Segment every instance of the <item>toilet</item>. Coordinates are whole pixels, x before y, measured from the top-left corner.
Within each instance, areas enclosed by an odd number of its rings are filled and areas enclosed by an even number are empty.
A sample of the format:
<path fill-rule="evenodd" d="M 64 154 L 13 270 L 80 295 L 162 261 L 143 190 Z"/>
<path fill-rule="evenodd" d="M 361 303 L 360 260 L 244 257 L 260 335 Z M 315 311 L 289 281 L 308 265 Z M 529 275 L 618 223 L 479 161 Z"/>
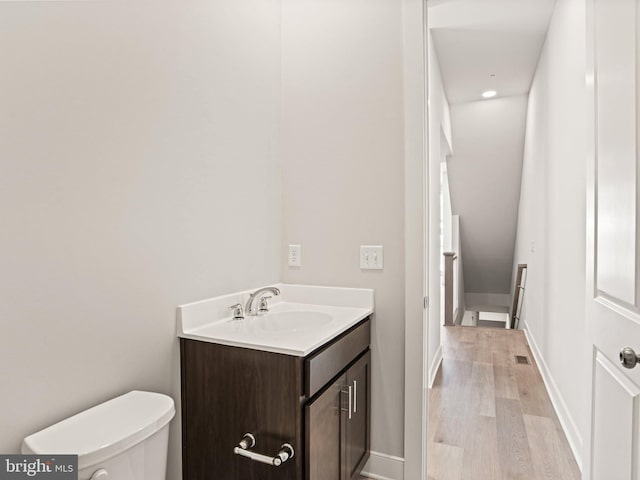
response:
<path fill-rule="evenodd" d="M 22 454 L 78 454 L 78 480 L 165 480 L 168 442 L 169 424 L 175 413 L 175 409 L 173 399 L 163 394 L 140 391 L 132 391 L 77 414 L 25 438 L 22 445 Z"/>

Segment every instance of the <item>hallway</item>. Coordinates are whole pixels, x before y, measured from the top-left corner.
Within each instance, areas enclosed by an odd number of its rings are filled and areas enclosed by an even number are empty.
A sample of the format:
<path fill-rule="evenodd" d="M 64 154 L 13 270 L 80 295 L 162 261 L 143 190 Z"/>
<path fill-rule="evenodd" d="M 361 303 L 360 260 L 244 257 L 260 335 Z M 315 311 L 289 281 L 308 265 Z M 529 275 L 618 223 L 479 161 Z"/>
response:
<path fill-rule="evenodd" d="M 506 480 L 517 479 L 528 480 L 547 479 L 570 480 L 580 478 L 580 473 L 546 391 L 541 377 L 522 331 L 475 327 L 445 327 L 443 334 L 443 361 L 429 395 L 428 480 Z M 515 355 L 527 356 L 531 364 L 516 364 Z"/>

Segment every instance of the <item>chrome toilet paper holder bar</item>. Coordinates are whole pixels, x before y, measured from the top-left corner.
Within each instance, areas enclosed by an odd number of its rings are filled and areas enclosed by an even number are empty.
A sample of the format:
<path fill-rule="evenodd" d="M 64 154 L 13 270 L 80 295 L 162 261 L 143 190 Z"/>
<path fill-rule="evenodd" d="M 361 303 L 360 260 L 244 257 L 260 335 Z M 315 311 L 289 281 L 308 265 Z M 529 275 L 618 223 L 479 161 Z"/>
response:
<path fill-rule="evenodd" d="M 295 452 L 293 447 L 291 444 L 287 443 L 282 444 L 278 453 L 274 456 L 269 456 L 249 450 L 256 445 L 256 440 L 254 435 L 250 433 L 245 433 L 242 439 L 233 450 L 233 453 L 259 462 L 275 466 L 280 466 L 281 464 L 294 457 Z"/>

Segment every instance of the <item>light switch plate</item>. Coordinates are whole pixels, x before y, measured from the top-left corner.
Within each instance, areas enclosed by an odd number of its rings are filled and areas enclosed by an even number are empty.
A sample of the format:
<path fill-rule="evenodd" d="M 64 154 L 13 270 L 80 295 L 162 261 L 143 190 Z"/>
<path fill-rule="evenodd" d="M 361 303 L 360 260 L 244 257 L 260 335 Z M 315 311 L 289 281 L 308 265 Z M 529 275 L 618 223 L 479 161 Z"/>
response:
<path fill-rule="evenodd" d="M 360 248 L 360 269 L 383 269 L 384 263 L 383 246 L 379 245 L 361 245 Z"/>
<path fill-rule="evenodd" d="M 288 261 L 288 265 L 294 267 L 301 267 L 301 245 L 289 245 Z"/>

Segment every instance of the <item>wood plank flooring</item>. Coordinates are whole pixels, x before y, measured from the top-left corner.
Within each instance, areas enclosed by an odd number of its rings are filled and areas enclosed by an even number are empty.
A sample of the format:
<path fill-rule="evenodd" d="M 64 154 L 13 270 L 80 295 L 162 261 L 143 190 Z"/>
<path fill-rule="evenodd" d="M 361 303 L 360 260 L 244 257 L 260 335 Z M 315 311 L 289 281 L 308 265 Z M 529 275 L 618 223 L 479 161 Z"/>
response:
<path fill-rule="evenodd" d="M 550 401 L 539 372 L 522 331 L 491 328 L 451 326 L 443 330 L 443 362 L 429 395 L 428 479 L 435 480 L 580 480 L 580 473 Z M 523 355 L 529 358 L 531 365 L 516 364 L 515 355 Z"/>

